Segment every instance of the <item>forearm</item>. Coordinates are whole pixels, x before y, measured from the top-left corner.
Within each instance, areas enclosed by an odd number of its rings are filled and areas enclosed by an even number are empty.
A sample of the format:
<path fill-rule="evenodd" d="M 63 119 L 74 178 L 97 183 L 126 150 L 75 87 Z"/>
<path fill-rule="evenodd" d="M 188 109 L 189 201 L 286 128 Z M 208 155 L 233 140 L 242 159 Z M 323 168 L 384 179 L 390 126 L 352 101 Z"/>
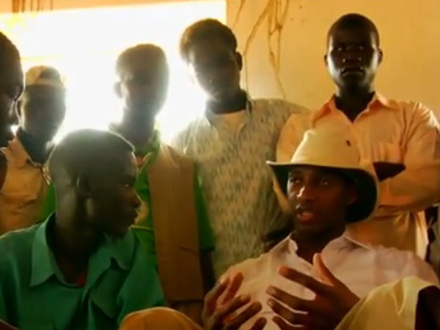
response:
<path fill-rule="evenodd" d="M 417 211 L 422 210 L 436 202 L 440 199 L 440 160 L 434 162 L 417 165 L 407 166 L 406 169 L 394 177 L 385 180 L 380 184 L 381 188 L 381 206 L 387 208 L 410 211 Z"/>

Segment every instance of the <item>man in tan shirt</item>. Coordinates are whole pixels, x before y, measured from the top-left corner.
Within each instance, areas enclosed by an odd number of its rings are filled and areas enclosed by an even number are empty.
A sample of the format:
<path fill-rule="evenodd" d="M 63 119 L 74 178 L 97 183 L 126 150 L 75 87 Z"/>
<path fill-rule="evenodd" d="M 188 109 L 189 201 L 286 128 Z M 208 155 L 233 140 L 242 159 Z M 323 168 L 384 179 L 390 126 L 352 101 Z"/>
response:
<path fill-rule="evenodd" d="M 15 138 L 9 143 L 8 147 L 0 149 L 0 234 L 29 226 L 42 219 L 43 208 L 46 198 L 50 181 L 45 168 L 45 164 L 54 146 L 53 139 L 64 119 L 65 111 L 65 91 L 59 72 L 50 67 L 33 67 L 26 73 L 26 85 L 24 94 L 19 106 L 18 113 L 20 125 Z"/>
<path fill-rule="evenodd" d="M 363 16 L 356 14 L 348 14 L 336 21 L 329 30 L 325 62 L 336 87 L 335 95 L 319 110 L 309 115 L 291 117 L 282 130 L 277 147 L 277 160 L 284 161 L 290 159 L 306 130 L 310 128 L 336 126 L 351 129 L 357 137 L 362 161 L 372 164 L 380 181 L 381 195 L 380 206 L 373 218 L 351 226 L 350 231 L 354 238 L 363 242 L 412 250 L 423 258 L 426 252 L 427 240 L 426 222 L 422 210 L 440 199 L 440 143 L 439 124 L 432 111 L 421 103 L 399 101 L 388 99 L 375 91 L 374 80 L 383 56 L 379 41 L 379 33 L 373 22 Z"/>

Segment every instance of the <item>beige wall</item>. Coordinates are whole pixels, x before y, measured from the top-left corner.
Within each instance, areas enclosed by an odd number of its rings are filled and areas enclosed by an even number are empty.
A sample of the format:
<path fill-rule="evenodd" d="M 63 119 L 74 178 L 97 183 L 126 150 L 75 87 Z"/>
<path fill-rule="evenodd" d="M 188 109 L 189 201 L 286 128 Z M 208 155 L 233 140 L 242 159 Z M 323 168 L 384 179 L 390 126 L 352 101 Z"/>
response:
<path fill-rule="evenodd" d="M 72 9 L 81 8 L 104 7 L 102 6 L 108 7 L 129 5 L 146 4 L 152 3 L 177 2 L 187 1 L 185 0 L 53 0 L 53 9 L 57 10 Z M 12 0 L 0 0 L 0 12 L 12 12 Z M 50 1 L 42 1 L 43 9 L 49 9 Z M 30 3 L 30 0 L 27 1 Z"/>
<path fill-rule="evenodd" d="M 364 14 L 372 19 L 378 26 L 385 56 L 377 81 L 377 89 L 391 97 L 412 100 L 419 100 L 429 105 L 439 116 L 440 112 L 440 0 L 288 0 L 290 5 L 282 37 L 280 79 L 285 90 L 287 99 L 315 108 L 325 101 L 332 93 L 333 87 L 323 62 L 326 33 L 332 22 L 345 13 L 356 12 Z M 281 97 L 282 95 L 277 87 L 274 72 L 269 63 L 267 32 L 267 18 L 260 28 L 251 46 L 247 58 L 247 74 L 248 88 L 253 95 L 268 97 Z M 242 50 L 253 26 L 270 1 L 266 0 L 247 0 L 235 28 Z M 240 0 L 228 0 L 228 22 L 232 25 L 236 17 Z"/>

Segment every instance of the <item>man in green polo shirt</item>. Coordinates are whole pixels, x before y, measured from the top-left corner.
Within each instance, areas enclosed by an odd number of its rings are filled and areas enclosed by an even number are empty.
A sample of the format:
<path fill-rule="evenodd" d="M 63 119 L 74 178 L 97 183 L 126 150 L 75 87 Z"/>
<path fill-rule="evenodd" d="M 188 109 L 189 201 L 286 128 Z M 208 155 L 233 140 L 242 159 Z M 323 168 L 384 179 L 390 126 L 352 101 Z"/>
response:
<path fill-rule="evenodd" d="M 184 313 L 200 324 L 204 294 L 212 287 L 214 280 L 210 254 L 214 247 L 213 238 L 195 168 L 193 162 L 162 142 L 158 132 L 155 128 L 155 118 L 162 107 L 166 98 L 168 86 L 168 67 L 165 55 L 161 48 L 150 44 L 141 44 L 126 50 L 118 57 L 116 65 L 118 80 L 115 86 L 115 91 L 122 101 L 124 110 L 121 123 L 111 125 L 110 129 L 122 135 L 134 145 L 138 168 L 138 174 L 136 182 L 136 189 L 141 201 L 140 213 L 133 227 L 138 236 L 145 244 L 148 251 L 156 260 L 160 279 L 168 305 Z"/>
<path fill-rule="evenodd" d="M 113 133 L 90 130 L 82 130 L 67 135 L 55 149 L 48 165 L 57 195 L 56 213 L 43 223 L 24 229 L 8 233 L 0 238 L 0 319 L 23 330 L 57 329 L 62 330 L 88 330 L 117 329 L 124 316 L 134 311 L 164 304 L 164 298 L 153 262 L 134 233 L 129 228 L 135 220 L 140 203 L 135 191 L 136 169 L 132 145 Z"/>

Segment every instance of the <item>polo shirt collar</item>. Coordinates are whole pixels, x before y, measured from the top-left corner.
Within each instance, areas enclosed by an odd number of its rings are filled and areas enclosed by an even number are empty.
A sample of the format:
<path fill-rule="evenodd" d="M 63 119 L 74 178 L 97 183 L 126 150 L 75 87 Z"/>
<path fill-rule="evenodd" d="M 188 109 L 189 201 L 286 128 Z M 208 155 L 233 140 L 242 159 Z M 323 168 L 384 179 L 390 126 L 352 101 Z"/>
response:
<path fill-rule="evenodd" d="M 107 269 L 112 265 L 112 260 L 114 260 L 117 266 L 123 270 L 129 270 L 136 243 L 133 232 L 130 229 L 125 236 L 121 238 L 116 238 L 105 236 L 102 243 L 90 258 L 89 263 L 87 285 L 91 284 Z M 40 225 L 35 234 L 32 247 L 31 287 L 39 285 L 45 282 L 50 278 L 59 272 L 57 263 L 47 241 L 48 228 L 55 222 L 55 213 L 49 219 Z"/>
<path fill-rule="evenodd" d="M 31 273 L 31 287 L 39 285 L 46 281 L 55 274 L 55 260 L 52 252 L 49 247 L 47 240 L 47 231 L 51 223 L 55 220 L 53 214 L 48 220 L 41 224 L 37 230 L 36 230 L 32 246 Z"/>
<path fill-rule="evenodd" d="M 21 142 L 17 136 L 10 141 L 10 142 L 8 147 L 13 155 L 14 156 L 14 160 L 17 167 L 22 168 L 25 166 L 28 161 L 32 163 L 33 163 L 32 160 Z"/>

